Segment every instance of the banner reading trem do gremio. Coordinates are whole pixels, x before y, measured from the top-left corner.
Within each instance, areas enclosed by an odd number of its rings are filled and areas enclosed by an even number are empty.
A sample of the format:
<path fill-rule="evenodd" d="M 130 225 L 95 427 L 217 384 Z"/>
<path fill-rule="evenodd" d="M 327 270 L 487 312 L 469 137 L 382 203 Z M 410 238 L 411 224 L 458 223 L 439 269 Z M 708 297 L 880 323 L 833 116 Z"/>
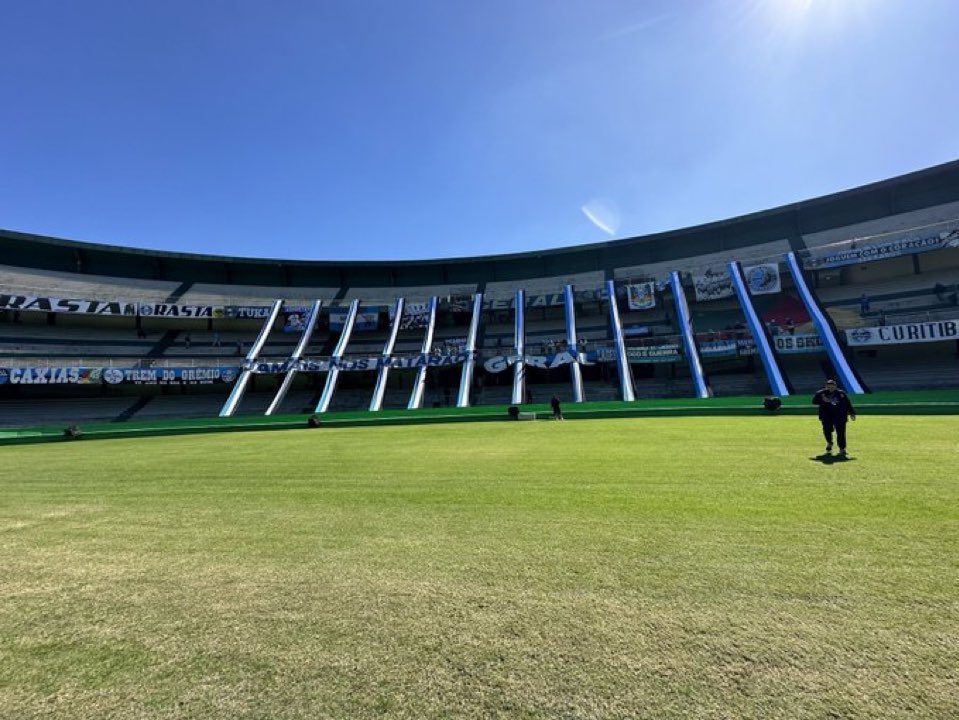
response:
<path fill-rule="evenodd" d="M 107 315 L 121 315 L 134 316 L 137 312 L 137 307 L 135 303 L 123 300 L 92 300 L 6 294 L 0 294 L 0 310 Z"/>
<path fill-rule="evenodd" d="M 959 319 L 946 320 L 875 327 L 864 327 L 846 330 L 847 341 L 851 346 L 904 344 L 933 342 L 945 340 L 959 340 Z"/>
<path fill-rule="evenodd" d="M 172 368 L 164 367 L 162 368 L 107 368 L 102 370 L 103 379 L 106 384 L 169 385 L 188 385 L 232 383 L 238 375 L 238 368 L 232 367 L 202 367 Z"/>

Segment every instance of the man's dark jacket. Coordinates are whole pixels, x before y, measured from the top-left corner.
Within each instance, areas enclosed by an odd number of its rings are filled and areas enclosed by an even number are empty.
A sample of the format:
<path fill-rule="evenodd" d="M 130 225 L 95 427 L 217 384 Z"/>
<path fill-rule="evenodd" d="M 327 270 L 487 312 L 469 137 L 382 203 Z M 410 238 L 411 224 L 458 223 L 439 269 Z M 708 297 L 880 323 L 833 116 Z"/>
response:
<path fill-rule="evenodd" d="M 835 423 L 845 423 L 849 416 L 855 417 L 856 413 L 846 393 L 841 390 L 837 389 L 831 393 L 825 388 L 817 392 L 811 402 L 818 406 L 819 419 L 823 421 L 831 421 Z"/>

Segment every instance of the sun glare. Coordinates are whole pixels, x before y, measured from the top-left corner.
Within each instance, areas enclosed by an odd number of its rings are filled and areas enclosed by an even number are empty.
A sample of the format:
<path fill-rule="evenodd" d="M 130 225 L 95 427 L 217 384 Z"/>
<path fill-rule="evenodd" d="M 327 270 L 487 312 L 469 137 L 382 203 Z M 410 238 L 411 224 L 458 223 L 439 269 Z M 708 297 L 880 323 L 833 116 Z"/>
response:
<path fill-rule="evenodd" d="M 775 45 L 785 44 L 785 49 L 797 44 L 804 44 L 806 39 L 814 37 L 822 41 L 836 40 L 854 31 L 859 24 L 868 22 L 870 13 L 878 4 L 877 0 L 748 0 L 749 15 L 756 19 L 764 30 L 765 39 Z"/>

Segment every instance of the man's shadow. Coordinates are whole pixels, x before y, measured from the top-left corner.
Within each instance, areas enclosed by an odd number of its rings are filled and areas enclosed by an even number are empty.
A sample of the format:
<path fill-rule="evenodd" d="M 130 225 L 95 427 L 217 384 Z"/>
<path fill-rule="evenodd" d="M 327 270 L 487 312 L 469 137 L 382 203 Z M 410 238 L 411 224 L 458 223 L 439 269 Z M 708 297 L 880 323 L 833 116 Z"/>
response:
<path fill-rule="evenodd" d="M 837 454 L 836 455 L 829 453 L 824 453 L 810 458 L 811 461 L 827 465 L 850 462 L 856 459 L 847 455 L 846 456 Z"/>

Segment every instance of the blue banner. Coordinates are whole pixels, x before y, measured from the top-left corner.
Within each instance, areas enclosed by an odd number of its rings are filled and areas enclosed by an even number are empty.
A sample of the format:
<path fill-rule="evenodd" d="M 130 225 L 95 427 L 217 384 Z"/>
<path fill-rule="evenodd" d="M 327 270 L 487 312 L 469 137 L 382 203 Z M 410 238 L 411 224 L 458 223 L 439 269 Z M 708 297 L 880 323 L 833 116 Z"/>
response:
<path fill-rule="evenodd" d="M 238 368 L 232 367 L 202 367 L 174 368 L 165 367 L 161 368 L 107 368 L 102 370 L 103 381 L 110 385 L 125 384 L 150 385 L 187 385 L 232 383 L 238 375 Z"/>
<path fill-rule="evenodd" d="M 114 367 L 102 368 L 78 367 L 15 367 L 13 368 L 0 368 L 0 384 L 38 385 L 57 384 L 98 384 L 102 382 L 111 385 L 126 384 L 181 385 L 231 383 L 237 378 L 238 368 L 195 367 L 183 368 L 118 368 Z"/>
<path fill-rule="evenodd" d="M 282 331 L 285 333 L 302 333 L 308 323 L 311 312 L 311 307 L 305 306 L 297 306 L 285 305 L 280 313 L 283 320 Z"/>
<path fill-rule="evenodd" d="M 262 362 L 253 364 L 250 368 L 254 372 L 260 374 L 283 374 L 293 369 L 299 372 L 328 372 L 331 367 L 335 367 L 342 371 L 374 371 L 386 366 L 398 369 L 417 369 L 421 367 L 443 367 L 463 364 L 468 356 L 464 353 L 452 355 L 438 355 L 426 354 L 407 356 L 386 357 L 380 356 L 320 359 L 302 359 L 291 364 L 289 361 L 279 362 Z"/>
<path fill-rule="evenodd" d="M 830 268 L 863 263 L 946 248 L 959 248 L 959 230 L 949 230 L 932 235 L 903 237 L 887 240 L 874 240 L 866 239 L 852 242 L 839 248 L 832 247 L 811 249 L 808 256 L 803 261 L 804 269 Z"/>
<path fill-rule="evenodd" d="M 43 385 L 54 384 L 92 384 L 101 383 L 103 368 L 77 367 L 14 367 L 12 368 L 0 368 L 0 384 L 16 384 L 20 385 L 33 384 Z"/>
<path fill-rule="evenodd" d="M 386 307 L 374 306 L 369 307 L 361 307 L 357 313 L 353 329 L 354 331 L 359 332 L 376 331 L 379 327 L 379 323 L 380 313 L 386 310 Z M 329 322 L 331 331 L 342 331 L 348 314 L 348 308 L 332 308 L 329 312 Z"/>
<path fill-rule="evenodd" d="M 272 305 L 232 305 L 224 307 L 224 313 L 225 317 L 233 319 L 265 319 L 269 317 L 272 309 Z"/>

